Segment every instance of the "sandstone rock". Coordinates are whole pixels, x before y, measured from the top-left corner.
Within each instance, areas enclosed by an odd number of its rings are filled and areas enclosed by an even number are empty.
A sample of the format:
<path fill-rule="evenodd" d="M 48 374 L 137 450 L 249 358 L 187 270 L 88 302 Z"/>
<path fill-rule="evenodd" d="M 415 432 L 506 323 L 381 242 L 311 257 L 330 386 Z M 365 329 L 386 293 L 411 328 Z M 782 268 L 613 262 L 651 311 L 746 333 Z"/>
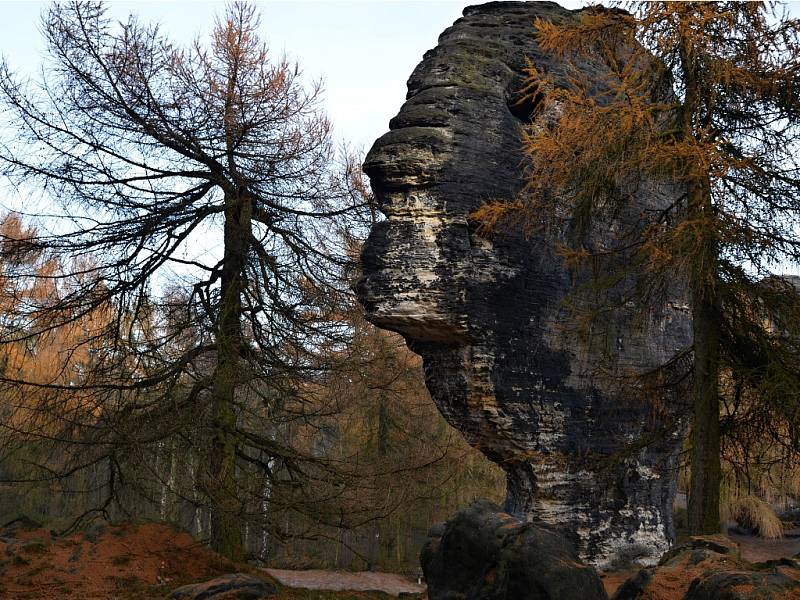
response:
<path fill-rule="evenodd" d="M 698 536 L 665 554 L 657 567 L 643 570 L 623 584 L 613 596 L 613 600 L 674 600 L 683 599 L 694 582 L 713 573 L 742 570 L 747 570 L 747 564 L 740 558 L 737 544 L 721 536 Z"/>
<path fill-rule="evenodd" d="M 433 528 L 420 557 L 427 582 L 429 600 L 600 600 L 608 598 L 594 569 L 581 564 L 573 547 L 565 538 L 550 530 L 531 523 L 525 523 L 507 514 L 488 502 L 479 502 L 459 512 L 444 525 Z"/>
<path fill-rule="evenodd" d="M 690 343 L 690 327 L 681 293 L 670 291 L 668 301 L 634 326 L 632 312 L 608 320 L 601 335 L 580 336 L 571 331 L 566 303 L 573 293 L 572 276 L 555 251 L 556 241 L 515 231 L 499 232 L 490 238 L 477 235 L 469 214 L 487 200 L 513 199 L 522 185 L 520 129 L 533 107 L 516 103 L 526 58 L 563 81 L 563 65 L 537 48 L 532 24 L 536 17 L 560 21 L 575 15 L 551 2 L 496 2 L 466 8 L 463 17 L 441 35 L 438 46 L 426 54 L 408 81 L 408 99 L 390 123 L 390 131 L 376 142 L 363 164 L 386 220 L 375 225 L 362 254 L 364 276 L 356 288 L 373 324 L 402 333 L 411 348 L 423 357 L 428 388 L 447 421 L 507 472 L 508 490 L 505 510 L 521 518 L 536 518 L 555 527 L 574 542 L 581 558 L 607 569 L 623 551 L 636 551 L 638 564 L 655 564 L 673 538 L 671 507 L 675 490 L 675 466 L 681 436 L 679 392 L 650 393 L 635 386 L 621 392 L 616 377 L 653 368 Z M 635 210 L 662 206 L 664 189 L 652 182 L 640 182 Z M 601 66 L 589 60 L 583 70 L 600 81 Z"/>
<path fill-rule="evenodd" d="M 623 584 L 614 595 L 612 600 L 715 600 L 788 599 L 800 600 L 800 570 L 792 559 L 784 559 L 757 564 L 749 564 L 741 558 L 737 545 L 732 541 L 720 535 L 696 537 L 665 555 L 658 567 L 643 570 Z"/>
<path fill-rule="evenodd" d="M 277 597 L 277 590 L 272 584 L 251 575 L 237 573 L 223 576 L 201 583 L 183 586 L 173 591 L 169 597 L 173 600 L 265 600 Z"/>
<path fill-rule="evenodd" d="M 778 570 L 766 573 L 746 572 L 726 572 L 714 573 L 706 577 L 694 581 L 683 600 L 788 600 L 800 598 L 800 582 L 797 578 L 798 572 L 794 572 L 793 576 Z"/>
<path fill-rule="evenodd" d="M 737 543 L 724 535 L 710 535 L 708 536 L 692 536 L 689 541 L 677 547 L 672 549 L 661 558 L 658 566 L 672 566 L 680 564 L 686 556 L 690 555 L 690 564 L 696 564 L 707 559 L 715 559 L 718 555 L 725 556 L 737 561 L 741 558 Z"/>

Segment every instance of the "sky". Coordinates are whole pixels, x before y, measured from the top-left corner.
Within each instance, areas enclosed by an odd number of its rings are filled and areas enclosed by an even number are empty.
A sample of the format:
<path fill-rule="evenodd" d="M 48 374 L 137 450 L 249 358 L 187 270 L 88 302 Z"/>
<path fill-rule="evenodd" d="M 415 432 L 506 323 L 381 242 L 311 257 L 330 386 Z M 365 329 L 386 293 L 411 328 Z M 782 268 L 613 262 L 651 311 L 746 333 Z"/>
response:
<path fill-rule="evenodd" d="M 397 113 L 405 98 L 407 79 L 426 51 L 436 45 L 439 34 L 461 16 L 464 7 L 478 2 L 453 1 L 401 0 L 292 0 L 256 2 L 261 10 L 263 37 L 277 57 L 284 54 L 298 63 L 307 81 L 323 80 L 324 106 L 340 141 L 367 151 L 375 139 L 388 130 L 388 120 Z M 124 20 L 132 12 L 149 21 L 157 21 L 175 42 L 189 42 L 196 36 L 206 36 L 212 29 L 214 16 L 224 8 L 224 1 L 158 0 L 122 1 L 109 2 L 113 16 Z M 34 73 L 41 62 L 44 46 L 39 30 L 39 17 L 48 2 L 0 0 L 0 52 L 18 73 Z M 590 3 L 580 0 L 560 1 L 566 8 L 575 9 Z M 787 3 L 792 13 L 800 15 L 800 1 Z"/>
<path fill-rule="evenodd" d="M 284 54 L 293 62 L 298 62 L 306 82 L 322 80 L 324 90 L 324 107 L 333 124 L 336 139 L 354 150 L 366 152 L 377 138 L 388 130 L 388 122 L 398 111 L 405 99 L 407 79 L 426 51 L 434 47 L 441 32 L 460 17 L 465 6 L 481 2 L 454 0 L 285 0 L 254 2 L 261 10 L 262 36 L 278 60 Z M 107 3 L 113 16 L 122 21 L 133 12 L 146 21 L 156 21 L 175 43 L 189 43 L 196 37 L 206 38 L 213 28 L 214 16 L 224 10 L 224 1 L 160 0 L 118 0 Z M 40 1 L 0 0 L 0 54 L 18 74 L 35 74 L 44 56 L 44 45 L 40 30 L 40 15 L 49 3 Z M 30 197 L 23 201 L 20 195 L 0 184 L 0 211 L 30 205 Z M 565 8 L 575 9 L 594 2 L 579 0 L 560 1 Z M 800 1 L 786 3 L 794 17 L 800 15 Z"/>
<path fill-rule="evenodd" d="M 425 52 L 436 46 L 439 34 L 461 16 L 464 7 L 478 2 L 461 1 L 307 0 L 254 2 L 261 12 L 261 32 L 277 62 L 285 55 L 292 62 L 298 63 L 305 82 L 310 83 L 321 80 L 323 85 L 323 107 L 332 123 L 337 141 L 365 154 L 376 139 L 388 130 L 388 122 L 399 110 L 405 99 L 407 80 Z M 159 23 L 162 30 L 174 44 L 187 44 L 197 37 L 207 40 L 213 28 L 215 15 L 224 11 L 225 1 L 157 0 L 113 0 L 107 3 L 111 16 L 118 20 L 126 20 L 130 14 L 137 14 L 142 21 Z M 41 17 L 49 2 L 0 0 L 0 54 L 18 76 L 35 76 L 45 57 L 45 45 L 41 31 Z M 51 213 L 52 199 L 33 190 L 15 189 L 0 180 L 0 214 L 12 209 L 21 212 L 29 218 L 34 214 Z M 197 234 L 182 257 L 215 263 L 221 250 L 219 232 L 212 227 Z M 41 228 L 54 230 L 59 224 L 51 220 L 36 223 Z M 585 3 L 580 0 L 570 0 L 561 4 L 577 9 Z M 176 271 L 166 277 L 181 276 Z"/>
<path fill-rule="evenodd" d="M 464 7 L 478 2 L 450 1 L 384 1 L 295 0 L 255 3 L 261 8 L 263 37 L 277 57 L 284 54 L 299 65 L 307 81 L 323 80 L 324 104 L 339 140 L 366 151 L 375 139 L 388 130 L 388 120 L 397 113 L 405 98 L 407 79 L 426 51 L 436 45 L 439 34 L 461 16 Z M 123 19 L 132 12 L 149 21 L 157 21 L 174 41 L 189 42 L 197 35 L 206 36 L 212 29 L 214 15 L 224 8 L 223 1 L 149 1 L 118 1 L 109 3 L 114 18 Z M 43 59 L 44 45 L 39 30 L 40 15 L 47 2 L 0 1 L 0 53 L 18 73 L 34 73 Z M 585 4 L 579 0 L 560 3 L 569 8 L 577 8 Z"/>

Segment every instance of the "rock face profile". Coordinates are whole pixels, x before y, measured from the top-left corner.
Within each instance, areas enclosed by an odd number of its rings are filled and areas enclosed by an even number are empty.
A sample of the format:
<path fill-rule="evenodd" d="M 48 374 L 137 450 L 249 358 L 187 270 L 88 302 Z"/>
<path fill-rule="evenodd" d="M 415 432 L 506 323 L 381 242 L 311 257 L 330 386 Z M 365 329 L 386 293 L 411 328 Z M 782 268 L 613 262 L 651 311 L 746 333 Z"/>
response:
<path fill-rule="evenodd" d="M 493 599 L 536 600 L 607 600 L 607 595 L 595 570 L 580 563 L 574 549 L 563 537 L 554 532 L 531 523 L 525 523 L 507 514 L 499 512 L 499 508 L 487 502 L 478 502 L 454 515 L 448 522 L 433 528 L 420 556 L 430 600 L 484 600 Z"/>
<path fill-rule="evenodd" d="M 469 215 L 486 201 L 514 199 L 522 185 L 521 126 L 532 116 L 531 102 L 518 102 L 525 59 L 563 82 L 563 65 L 535 45 L 533 22 L 538 17 L 559 22 L 576 14 L 550 2 L 494 2 L 464 9 L 464 16 L 441 34 L 437 47 L 427 53 L 408 81 L 408 98 L 390 124 L 390 131 L 375 142 L 363 165 L 386 219 L 374 227 L 362 253 L 363 276 L 356 288 L 370 322 L 403 335 L 411 349 L 423 357 L 428 388 L 446 420 L 507 473 L 506 512 L 523 519 L 539 520 L 563 533 L 575 544 L 581 558 L 602 569 L 609 567 L 621 553 L 644 565 L 654 564 L 669 547 L 673 534 L 671 507 L 675 491 L 675 470 L 681 435 L 674 418 L 680 413 L 678 393 L 673 388 L 657 393 L 617 382 L 658 366 L 690 342 L 690 326 L 680 294 L 643 317 L 616 312 L 598 333 L 578 334 L 571 325 L 569 303 L 574 296 L 574 277 L 557 253 L 555 241 L 509 229 L 487 236 L 478 235 Z M 643 208 L 664 206 L 660 187 L 640 182 L 636 196 Z M 597 76 L 602 66 L 586 63 L 586 75 Z"/>

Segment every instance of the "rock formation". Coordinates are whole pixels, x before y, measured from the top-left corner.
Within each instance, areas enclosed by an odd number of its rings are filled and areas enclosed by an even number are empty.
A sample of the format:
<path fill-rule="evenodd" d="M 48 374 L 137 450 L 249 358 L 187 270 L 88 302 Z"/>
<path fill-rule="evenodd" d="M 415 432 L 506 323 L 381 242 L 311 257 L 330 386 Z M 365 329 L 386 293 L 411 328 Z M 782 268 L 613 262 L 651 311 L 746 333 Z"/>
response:
<path fill-rule="evenodd" d="M 689 541 L 666 554 L 657 567 L 643 569 L 621 585 L 611 600 L 800 600 L 800 563 L 795 557 L 752 564 L 742 558 L 736 543 L 722 535 L 717 536 L 692 537 Z"/>
<path fill-rule="evenodd" d="M 486 200 L 513 199 L 522 185 L 521 125 L 532 114 L 530 103 L 517 103 L 526 58 L 563 81 L 561 64 L 537 48 L 532 22 L 538 17 L 559 21 L 575 14 L 549 2 L 494 2 L 465 9 L 463 17 L 441 35 L 438 46 L 426 54 L 408 81 L 407 100 L 368 155 L 364 166 L 386 219 L 375 226 L 362 254 L 364 276 L 356 288 L 373 324 L 402 333 L 411 348 L 423 357 L 428 388 L 446 419 L 508 474 L 507 512 L 551 524 L 574 541 L 582 558 L 607 568 L 622 549 L 638 552 L 641 564 L 654 564 L 673 538 L 671 507 L 675 490 L 674 468 L 681 438 L 673 422 L 678 406 L 674 390 L 656 394 L 632 386 L 623 392 L 612 380 L 618 375 L 641 372 L 661 364 L 691 339 L 688 319 L 679 294 L 634 326 L 632 313 L 609 319 L 600 335 L 579 336 L 570 327 L 567 300 L 573 297 L 572 276 L 556 253 L 554 241 L 509 230 L 487 237 L 478 235 L 468 216 Z M 640 185 L 637 197 L 642 206 L 658 207 L 663 201 L 659 185 Z M 587 62 L 586 73 L 598 73 L 599 65 Z"/>
<path fill-rule="evenodd" d="M 552 531 L 499 512 L 499 508 L 485 501 L 478 502 L 454 515 L 448 522 L 434 527 L 421 554 L 421 561 L 427 584 L 428 597 L 432 600 L 477 600 L 502 599 L 527 600 L 607 600 L 607 595 L 595 570 L 579 562 L 574 550 L 563 537 Z"/>

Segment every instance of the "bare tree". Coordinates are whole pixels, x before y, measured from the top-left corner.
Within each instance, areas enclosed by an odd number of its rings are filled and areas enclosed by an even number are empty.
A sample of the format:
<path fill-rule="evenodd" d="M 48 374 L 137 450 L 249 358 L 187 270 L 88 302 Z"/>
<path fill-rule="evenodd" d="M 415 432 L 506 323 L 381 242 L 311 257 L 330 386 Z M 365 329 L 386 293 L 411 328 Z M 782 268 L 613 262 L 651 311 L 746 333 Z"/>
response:
<path fill-rule="evenodd" d="M 327 367 L 322 350 L 347 336 L 346 327 L 331 316 L 344 291 L 338 283 L 350 260 L 338 234 L 358 215 L 364 198 L 348 189 L 346 175 L 338 175 L 330 125 L 318 108 L 319 87 L 304 88 L 296 66 L 273 58 L 258 36 L 259 20 L 254 7 L 233 3 L 216 22 L 209 45 L 173 46 L 156 27 L 133 18 L 114 24 L 99 2 L 54 3 L 43 19 L 49 58 L 38 81 L 21 82 L 4 61 L 0 71 L 0 100 L 4 122 L 0 138 L 0 169 L 21 191 L 40 190 L 54 205 L 27 244 L 59 258 L 62 271 L 50 274 L 21 265 L 7 264 L 4 276 L 19 283 L 48 277 L 55 291 L 41 301 L 14 303 L 15 314 L 4 323 L 0 343 L 7 345 L 33 340 L 106 311 L 112 315 L 81 338 L 80 345 L 92 348 L 91 362 L 79 377 L 26 377 L 6 371 L 1 378 L 9 394 L 27 395 L 34 389 L 43 399 L 34 410 L 58 421 L 48 429 L 17 424 L 13 434 L 81 445 L 68 469 L 64 462 L 57 474 L 106 461 L 109 503 L 121 475 L 119 462 L 140 446 L 179 432 L 190 422 L 200 422 L 208 452 L 201 492 L 211 509 L 211 546 L 232 559 L 242 558 L 241 522 L 244 511 L 236 465 L 257 465 L 264 477 L 292 482 L 304 475 L 303 457 L 263 426 L 289 394 L 302 407 L 300 379 L 311 380 Z M 54 407 L 81 389 L 80 414 L 68 417 Z M 153 294 L 169 283 L 170 294 Z"/>

